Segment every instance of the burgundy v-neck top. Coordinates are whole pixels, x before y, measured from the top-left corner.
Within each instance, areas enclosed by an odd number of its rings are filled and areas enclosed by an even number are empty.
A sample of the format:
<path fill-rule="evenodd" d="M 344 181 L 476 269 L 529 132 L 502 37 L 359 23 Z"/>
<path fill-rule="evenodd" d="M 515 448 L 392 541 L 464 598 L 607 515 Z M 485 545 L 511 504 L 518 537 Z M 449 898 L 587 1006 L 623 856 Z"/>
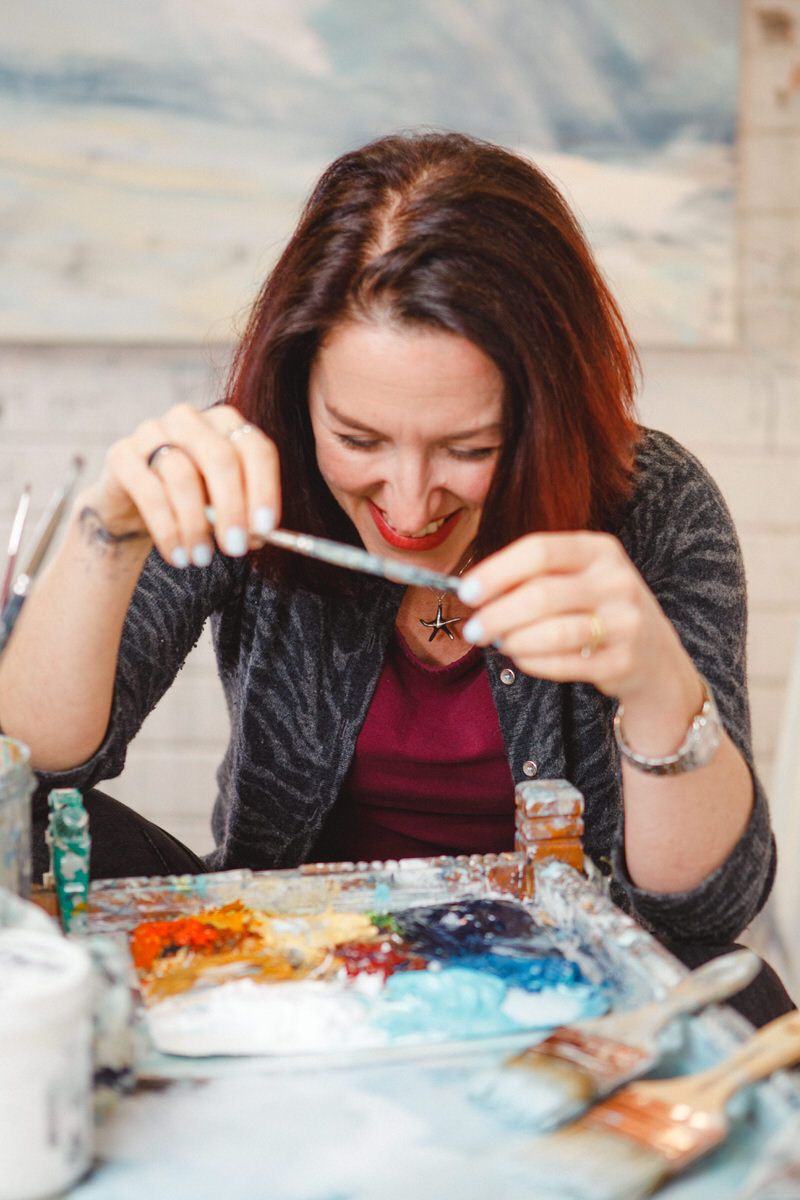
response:
<path fill-rule="evenodd" d="M 313 857 L 319 861 L 355 861 L 454 853 L 486 853 L 513 849 L 514 829 L 513 781 L 482 655 L 477 646 L 453 664 L 442 666 L 421 662 L 396 630 L 391 641 L 383 669 L 356 744 L 355 755 L 339 799 L 328 820 Z"/>

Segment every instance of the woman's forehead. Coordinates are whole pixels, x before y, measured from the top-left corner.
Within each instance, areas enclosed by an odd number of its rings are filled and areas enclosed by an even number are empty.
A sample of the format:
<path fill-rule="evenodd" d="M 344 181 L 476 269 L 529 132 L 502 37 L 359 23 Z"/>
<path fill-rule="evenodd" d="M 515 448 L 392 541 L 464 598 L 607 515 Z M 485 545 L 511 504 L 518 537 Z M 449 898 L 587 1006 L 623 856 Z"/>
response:
<path fill-rule="evenodd" d="M 447 414 L 462 429 L 476 428 L 500 421 L 504 380 L 494 363 L 474 344 L 454 334 L 431 328 L 397 328 L 390 325 L 354 322 L 336 327 L 324 342 L 316 357 L 311 378 L 312 400 L 337 414 L 366 420 L 370 412 L 375 419 L 401 415 L 397 410 L 406 409 L 407 414 L 423 424 Z"/>

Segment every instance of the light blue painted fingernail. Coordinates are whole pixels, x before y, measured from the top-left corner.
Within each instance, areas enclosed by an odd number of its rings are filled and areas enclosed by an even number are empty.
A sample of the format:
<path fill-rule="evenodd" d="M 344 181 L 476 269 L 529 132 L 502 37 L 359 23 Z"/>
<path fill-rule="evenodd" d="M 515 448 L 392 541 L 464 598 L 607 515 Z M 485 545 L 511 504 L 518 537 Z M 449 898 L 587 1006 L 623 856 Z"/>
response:
<path fill-rule="evenodd" d="M 209 523 L 213 526 L 216 521 L 216 513 L 215 508 L 211 505 L 206 505 L 204 509 L 205 516 Z"/>
<path fill-rule="evenodd" d="M 473 617 L 463 626 L 462 635 L 465 640 L 472 643 L 478 643 L 484 639 L 484 632 L 483 627 L 480 621 L 477 617 Z"/>
<path fill-rule="evenodd" d="M 267 536 L 275 527 L 276 522 L 274 510 L 270 507 L 266 506 L 261 506 L 256 509 L 253 515 L 253 531 L 258 535 L 263 536 Z"/>
<path fill-rule="evenodd" d="M 481 599 L 482 595 L 482 588 L 478 579 L 473 577 L 462 581 L 459 586 L 458 591 L 458 595 L 462 602 L 469 605 L 473 605 Z"/>
<path fill-rule="evenodd" d="M 242 556 L 246 553 L 248 544 L 247 534 L 243 528 L 235 526 L 227 528 L 224 538 L 224 548 L 227 553 L 232 556 Z"/>
<path fill-rule="evenodd" d="M 191 556 L 192 562 L 197 567 L 205 568 L 210 565 L 213 556 L 211 548 L 205 543 L 199 543 L 192 548 Z"/>
<path fill-rule="evenodd" d="M 189 556 L 187 551 L 184 547 L 180 546 L 174 549 L 171 555 L 171 561 L 173 566 L 180 569 L 186 569 L 189 565 Z"/>

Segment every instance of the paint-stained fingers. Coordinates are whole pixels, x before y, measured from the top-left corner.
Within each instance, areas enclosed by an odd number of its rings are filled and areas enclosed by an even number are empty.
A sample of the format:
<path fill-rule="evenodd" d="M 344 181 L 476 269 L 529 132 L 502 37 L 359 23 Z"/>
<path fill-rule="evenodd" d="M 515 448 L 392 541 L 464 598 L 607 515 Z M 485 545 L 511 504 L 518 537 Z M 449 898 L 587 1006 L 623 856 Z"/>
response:
<path fill-rule="evenodd" d="M 485 559 L 476 567 L 466 573 L 459 590 L 459 595 L 464 603 L 477 607 L 515 588 L 526 581 L 543 575 L 573 573 L 602 566 L 624 558 L 624 551 L 616 538 L 604 533 L 580 532 L 539 533 L 527 535 Z"/>

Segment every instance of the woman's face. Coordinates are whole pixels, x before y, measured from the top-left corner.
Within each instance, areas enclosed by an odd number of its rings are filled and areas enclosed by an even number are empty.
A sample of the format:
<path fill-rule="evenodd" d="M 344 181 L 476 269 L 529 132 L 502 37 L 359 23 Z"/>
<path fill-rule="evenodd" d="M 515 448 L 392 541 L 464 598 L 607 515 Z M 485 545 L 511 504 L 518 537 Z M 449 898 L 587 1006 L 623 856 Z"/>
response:
<path fill-rule="evenodd" d="M 386 324 L 349 322 L 336 327 L 319 350 L 310 375 L 309 402 L 319 468 L 334 497 L 353 522 L 367 550 L 448 572 L 455 570 L 476 534 L 500 449 L 503 382 L 499 371 L 480 349 L 464 338 L 431 328 L 403 329 Z"/>

